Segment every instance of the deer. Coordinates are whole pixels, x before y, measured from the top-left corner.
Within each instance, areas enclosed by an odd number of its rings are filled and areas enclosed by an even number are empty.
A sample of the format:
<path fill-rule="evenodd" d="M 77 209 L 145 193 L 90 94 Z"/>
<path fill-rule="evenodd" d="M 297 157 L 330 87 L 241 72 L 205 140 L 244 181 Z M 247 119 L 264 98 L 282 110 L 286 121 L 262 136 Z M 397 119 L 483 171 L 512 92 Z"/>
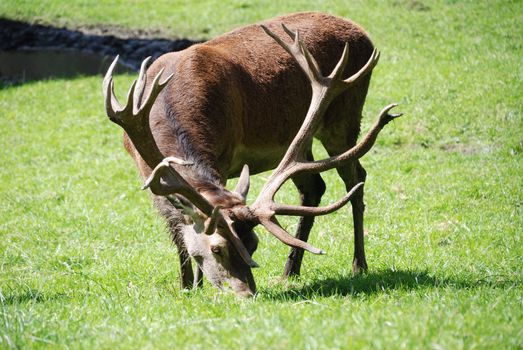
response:
<path fill-rule="evenodd" d="M 309 12 L 287 15 L 237 29 L 204 43 L 194 45 L 182 51 L 164 54 L 149 66 L 149 58 L 144 60 L 137 78 L 130 87 L 126 103 L 122 106 L 114 94 L 113 72 L 119 56 L 114 59 L 104 78 L 102 86 L 107 117 L 124 129 L 124 147 L 133 159 L 144 182 L 143 189 L 149 189 L 155 205 L 166 220 L 179 255 L 181 287 L 187 289 L 201 287 L 204 276 L 215 288 L 232 290 L 237 296 L 248 297 L 257 293 L 252 270 L 259 265 L 252 259 L 259 243 L 254 228 L 259 225 L 291 248 L 284 270 L 285 277 L 300 275 L 304 250 L 314 254 L 326 254 L 323 250 L 307 243 L 315 216 L 330 214 L 351 201 L 354 227 L 354 250 L 353 269 L 355 273 L 367 270 L 363 232 L 365 171 L 359 160 L 371 149 L 384 126 L 402 114 L 388 113 L 398 104 L 390 104 L 381 111 L 374 125 L 358 143 L 363 108 L 372 71 L 378 62 L 379 54 L 363 29 L 352 21 L 326 14 Z M 336 169 L 348 192 L 334 203 L 320 207 L 320 201 L 327 188 L 320 174 L 330 169 Z M 283 184 L 290 179 L 300 194 L 301 206 L 278 203 L 274 197 Z M 248 205 L 246 200 L 250 186 L 250 175 L 274 169 L 253 203 Z M 279 215 L 300 217 L 296 235 L 292 235 L 277 221 Z M 313 138 L 319 140 L 330 157 L 315 161 L 312 151 Z M 226 188 L 227 179 L 240 177 L 233 191 Z"/>

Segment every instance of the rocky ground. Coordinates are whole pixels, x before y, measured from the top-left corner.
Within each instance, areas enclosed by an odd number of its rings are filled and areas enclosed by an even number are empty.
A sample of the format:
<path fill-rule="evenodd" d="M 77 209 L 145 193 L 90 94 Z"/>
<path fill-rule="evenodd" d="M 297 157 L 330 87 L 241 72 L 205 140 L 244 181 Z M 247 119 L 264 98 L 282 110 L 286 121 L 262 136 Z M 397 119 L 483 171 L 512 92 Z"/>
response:
<path fill-rule="evenodd" d="M 150 56 L 154 59 L 167 52 L 183 50 L 196 42 L 184 39 L 174 40 L 159 37 L 162 33 L 137 30 L 127 30 L 114 27 L 84 27 L 76 29 L 58 28 L 44 25 L 27 23 L 5 19 L 0 19 L 0 51 L 7 51 L 35 49 L 45 49 L 74 50 L 108 56 L 120 55 L 120 61 L 132 68 L 137 70 L 145 57 Z"/>

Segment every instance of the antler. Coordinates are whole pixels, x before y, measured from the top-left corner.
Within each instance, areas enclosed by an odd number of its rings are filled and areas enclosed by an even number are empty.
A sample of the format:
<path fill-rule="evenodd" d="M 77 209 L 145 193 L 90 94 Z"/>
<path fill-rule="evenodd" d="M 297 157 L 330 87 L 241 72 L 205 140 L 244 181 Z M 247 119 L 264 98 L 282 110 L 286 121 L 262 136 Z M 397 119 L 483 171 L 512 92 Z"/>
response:
<path fill-rule="evenodd" d="M 312 88 L 312 98 L 307 114 L 301 127 L 291 143 L 282 160 L 270 177 L 250 209 L 258 222 L 283 242 L 294 247 L 302 248 L 316 254 L 323 254 L 323 251 L 295 238 L 285 231 L 277 222 L 275 215 L 315 216 L 328 214 L 342 207 L 349 201 L 351 197 L 364 183 L 359 183 L 340 200 L 334 204 L 324 207 L 313 207 L 284 205 L 275 203 L 274 196 L 286 180 L 301 173 L 317 173 L 337 167 L 360 158 L 370 150 L 382 128 L 389 122 L 402 114 L 387 114 L 396 104 L 389 105 L 382 110 L 377 122 L 358 144 L 341 155 L 318 161 L 306 161 L 306 151 L 330 103 L 339 95 L 366 75 L 370 73 L 379 60 L 379 51 L 374 49 L 367 63 L 356 73 L 346 79 L 341 79 L 348 60 L 348 43 L 346 43 L 341 57 L 331 74 L 327 76 L 322 75 L 317 62 L 300 39 L 298 29 L 295 33 L 282 24 L 283 29 L 294 42 L 290 44 L 285 43 L 281 38 L 262 25 L 262 29 L 290 54 L 294 58 L 309 80 Z"/>
<path fill-rule="evenodd" d="M 221 208 L 215 208 L 199 193 L 189 184 L 182 177 L 170 164 L 187 165 L 191 163 L 174 157 L 165 157 L 159 149 L 150 128 L 149 119 L 151 109 L 157 97 L 173 76 L 173 73 L 160 83 L 160 79 L 164 69 L 162 68 L 154 78 L 148 95 L 141 101 L 144 95 L 147 79 L 145 71 L 150 58 L 146 58 L 142 63 L 138 78 L 133 83 L 128 93 L 126 105 L 122 108 L 114 93 L 114 83 L 112 75 L 118 60 L 118 55 L 110 66 L 104 78 L 102 88 L 105 99 L 106 112 L 111 121 L 121 126 L 127 134 L 140 155 L 150 168 L 153 169 L 143 188 L 149 188 L 155 195 L 166 196 L 169 200 L 173 200 L 172 194 L 180 195 L 186 198 L 208 217 L 213 227 L 218 226 L 221 232 L 229 238 L 245 262 L 252 267 L 258 266 L 250 255 L 233 228 L 229 218 L 224 217 Z"/>

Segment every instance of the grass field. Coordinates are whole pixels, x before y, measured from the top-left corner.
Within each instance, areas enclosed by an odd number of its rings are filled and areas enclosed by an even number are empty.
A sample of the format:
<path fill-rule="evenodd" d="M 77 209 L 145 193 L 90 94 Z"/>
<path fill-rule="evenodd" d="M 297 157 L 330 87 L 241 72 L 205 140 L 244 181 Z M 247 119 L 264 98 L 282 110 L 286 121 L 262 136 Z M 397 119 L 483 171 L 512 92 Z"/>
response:
<path fill-rule="evenodd" d="M 153 209 L 129 157 L 122 151 L 120 130 L 105 118 L 100 90 L 101 77 L 43 81 L 0 89 L 0 348 L 50 348 L 283 349 L 364 348 L 375 349 L 519 349 L 523 347 L 522 229 L 523 225 L 523 49 L 523 1 L 307 1 L 283 5 L 267 1 L 199 1 L 188 7 L 181 1 L 129 1 L 17 1 L 1 1 L 0 16 L 73 26 L 112 25 L 141 29 L 160 28 L 168 36 L 209 38 L 239 25 L 298 10 L 323 10 L 353 19 L 364 26 L 383 55 L 374 72 L 365 110 L 364 130 L 384 105 L 397 100 L 405 116 L 384 130 L 372 152 L 361 160 L 369 174 L 366 186 L 366 245 L 370 270 L 366 275 L 352 277 L 352 219 L 348 209 L 317 220 L 310 242 L 328 251 L 326 256 L 306 255 L 301 278 L 287 282 L 280 279 L 288 249 L 267 233 L 259 230 L 260 246 L 254 257 L 262 267 L 254 272 L 260 293 L 252 300 L 241 300 L 205 285 L 204 289 L 187 293 L 178 288 L 178 260 L 163 223 Z M 341 183 L 331 171 L 325 177 L 329 190 L 322 203 L 331 203 L 343 193 Z M 115 81 L 121 97 L 134 77 L 122 75 Z M 268 174 L 256 176 L 251 192 L 255 194 Z M 289 185 L 281 195 L 295 200 L 296 193 Z M 292 231 L 295 221 L 282 221 Z"/>

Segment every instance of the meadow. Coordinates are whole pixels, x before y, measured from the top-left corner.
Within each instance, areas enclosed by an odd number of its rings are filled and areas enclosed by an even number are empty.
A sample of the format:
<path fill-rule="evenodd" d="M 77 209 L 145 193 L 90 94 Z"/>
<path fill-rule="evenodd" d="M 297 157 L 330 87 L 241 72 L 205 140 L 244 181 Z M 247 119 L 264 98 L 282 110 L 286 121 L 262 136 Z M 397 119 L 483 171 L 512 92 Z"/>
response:
<path fill-rule="evenodd" d="M 121 131 L 105 117 L 100 76 L 48 80 L 0 87 L 0 348 L 17 348 L 274 349 L 517 349 L 523 347 L 522 239 L 523 217 L 523 1 L 396 0 L 386 1 L 295 1 L 284 4 L 270 1 L 196 1 L 189 6 L 183 1 L 6 1 L 0 2 L 0 17 L 57 25 L 155 30 L 163 36 L 208 39 L 241 25 L 289 12 L 310 10 L 330 12 L 362 24 L 382 54 L 374 73 L 364 112 L 363 131 L 367 130 L 383 106 L 394 101 L 405 115 L 383 130 L 375 147 L 361 160 L 369 175 L 366 184 L 366 247 L 369 272 L 352 276 L 352 216 L 348 209 L 317 219 L 309 242 L 327 251 L 327 256 L 305 255 L 301 278 L 285 281 L 281 277 L 289 248 L 259 228 L 260 246 L 254 257 L 261 267 L 254 271 L 259 293 L 252 300 L 242 300 L 213 288 L 207 283 L 198 291 L 180 290 L 178 259 L 162 219 L 157 215 L 131 161 L 121 145 Z M 345 192 L 334 171 L 323 176 L 329 188 L 322 204 L 332 203 Z M 117 94 L 122 97 L 135 75 L 116 76 Z M 254 177 L 250 198 L 255 198 L 269 172 Z M 297 192 L 289 184 L 280 197 L 296 202 Z M 292 233 L 296 220 L 282 219 Z M 326 155 L 319 145 L 314 146 L 317 155 Z"/>

